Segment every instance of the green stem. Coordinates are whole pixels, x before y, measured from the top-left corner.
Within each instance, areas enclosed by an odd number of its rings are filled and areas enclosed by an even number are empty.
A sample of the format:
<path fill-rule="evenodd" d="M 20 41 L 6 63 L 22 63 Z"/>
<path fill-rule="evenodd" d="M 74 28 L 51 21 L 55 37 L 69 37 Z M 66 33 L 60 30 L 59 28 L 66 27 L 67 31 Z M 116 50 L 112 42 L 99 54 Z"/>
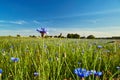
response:
<path fill-rule="evenodd" d="M 81 80 L 85 80 L 83 76 L 81 79 Z"/>
<path fill-rule="evenodd" d="M 15 75 L 15 80 L 17 80 L 16 77 L 16 61 L 15 63 L 15 72 L 14 77 Z"/>
<path fill-rule="evenodd" d="M 0 80 L 2 80 L 2 74 L 0 72 Z"/>

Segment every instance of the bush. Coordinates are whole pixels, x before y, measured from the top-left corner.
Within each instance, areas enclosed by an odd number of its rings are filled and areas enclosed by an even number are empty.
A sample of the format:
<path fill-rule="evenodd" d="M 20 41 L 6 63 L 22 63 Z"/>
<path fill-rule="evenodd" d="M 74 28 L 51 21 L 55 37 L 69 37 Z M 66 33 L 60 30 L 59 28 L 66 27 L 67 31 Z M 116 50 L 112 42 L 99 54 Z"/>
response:
<path fill-rule="evenodd" d="M 89 39 L 95 39 L 95 36 L 94 35 L 90 35 L 86 38 Z"/>

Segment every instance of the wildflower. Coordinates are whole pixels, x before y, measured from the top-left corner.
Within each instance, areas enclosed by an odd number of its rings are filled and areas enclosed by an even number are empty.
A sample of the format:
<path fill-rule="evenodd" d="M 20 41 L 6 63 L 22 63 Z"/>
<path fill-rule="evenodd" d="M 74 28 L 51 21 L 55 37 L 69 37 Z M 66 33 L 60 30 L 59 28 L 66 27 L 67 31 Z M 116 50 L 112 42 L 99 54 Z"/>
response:
<path fill-rule="evenodd" d="M 74 70 L 74 73 L 77 74 L 82 72 L 86 72 L 86 69 L 82 68 L 78 68 Z"/>
<path fill-rule="evenodd" d="M 92 74 L 96 74 L 96 71 L 95 70 L 91 70 L 90 72 L 91 76 Z"/>
<path fill-rule="evenodd" d="M 101 49 L 103 47 L 100 45 L 98 45 L 97 48 Z"/>
<path fill-rule="evenodd" d="M 91 70 L 90 72 L 91 76 L 92 74 L 96 76 L 101 76 L 102 74 L 103 73 L 99 71 L 98 73 L 96 70 Z"/>
<path fill-rule="evenodd" d="M 11 61 L 16 62 L 20 61 L 19 60 L 19 58 L 17 58 L 11 57 Z"/>
<path fill-rule="evenodd" d="M 119 70 L 120 70 L 120 67 L 119 66 L 115 67 Z"/>
<path fill-rule="evenodd" d="M 3 69 L 0 69 L 0 73 L 1 75 L 3 71 L 1 70 Z"/>
<path fill-rule="evenodd" d="M 102 74 L 102 72 L 96 72 L 95 76 L 96 75 L 97 76 L 101 76 Z"/>
<path fill-rule="evenodd" d="M 80 68 L 78 68 L 74 70 L 74 73 L 78 75 L 79 77 L 84 79 L 84 77 L 88 77 L 90 75 L 94 75 L 98 77 L 102 75 L 102 72 L 99 71 L 98 73 L 96 70 L 87 71 L 86 69 Z"/>
<path fill-rule="evenodd" d="M 2 69 L 0 69 L 0 80 L 3 80 L 1 79 L 2 73 L 3 72 Z"/>
<path fill-rule="evenodd" d="M 41 37 L 44 37 L 44 34 L 48 33 L 46 32 L 48 31 L 44 28 L 40 28 L 42 29 L 36 29 L 36 32 L 37 30 L 40 34 L 41 32 Z"/>
<path fill-rule="evenodd" d="M 78 68 L 74 70 L 74 73 L 80 77 L 83 78 L 84 77 L 88 77 L 89 76 L 89 72 L 87 71 L 85 71 L 87 70 L 82 68 Z"/>
<path fill-rule="evenodd" d="M 34 76 L 38 76 L 40 74 L 38 72 L 34 72 Z"/>

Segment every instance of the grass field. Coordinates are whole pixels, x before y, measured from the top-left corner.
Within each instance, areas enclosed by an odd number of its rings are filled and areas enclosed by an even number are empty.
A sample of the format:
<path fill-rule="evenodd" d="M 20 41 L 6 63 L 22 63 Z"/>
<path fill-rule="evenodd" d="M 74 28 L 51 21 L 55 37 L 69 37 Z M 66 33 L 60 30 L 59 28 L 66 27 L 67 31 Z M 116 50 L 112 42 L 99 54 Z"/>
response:
<path fill-rule="evenodd" d="M 84 68 L 88 70 L 92 70 L 101 71 L 102 75 L 98 78 L 97 78 L 93 75 L 83 78 L 86 80 L 111 80 L 116 79 L 120 80 L 120 44 L 115 42 L 116 43 L 107 43 L 111 41 L 112 40 L 99 40 L 101 39 L 96 40 L 78 39 L 55 39 L 29 38 L 24 38 L 0 37 L 0 68 L 3 72 L 1 74 L 1 80 L 80 80 L 80 76 L 79 78 L 75 73 L 74 75 L 74 69 L 79 68 Z M 14 61 L 10 59 L 14 57 L 18 59 L 19 60 Z"/>

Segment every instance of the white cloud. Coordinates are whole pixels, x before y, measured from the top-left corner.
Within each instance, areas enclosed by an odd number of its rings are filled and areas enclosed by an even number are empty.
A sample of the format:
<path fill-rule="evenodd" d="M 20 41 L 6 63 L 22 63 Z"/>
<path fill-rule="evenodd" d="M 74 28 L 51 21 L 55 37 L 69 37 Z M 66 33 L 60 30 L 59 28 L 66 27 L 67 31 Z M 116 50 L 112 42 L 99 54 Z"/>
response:
<path fill-rule="evenodd" d="M 40 24 L 40 22 L 36 20 L 33 20 L 34 23 L 39 24 Z"/>
<path fill-rule="evenodd" d="M 14 20 L 16 21 L 10 20 L 11 21 L 7 20 L 0 20 L 0 23 L 4 23 L 13 24 L 17 24 L 21 25 L 22 24 L 26 24 L 27 22 L 28 21 L 20 20 Z"/>
<path fill-rule="evenodd" d="M 99 15 L 107 14 L 116 13 L 120 13 L 120 9 L 110 9 L 112 10 L 107 10 L 101 11 L 91 12 L 81 13 L 70 15 L 68 15 L 56 17 L 51 18 L 51 20 L 58 19 L 73 18 L 76 17 L 86 16 Z"/>
<path fill-rule="evenodd" d="M 18 20 L 20 21 L 9 21 L 9 23 L 16 24 L 21 24 L 19 25 L 23 24 L 27 23 L 27 22 L 23 20 Z"/>
<path fill-rule="evenodd" d="M 1 34 L 0 32 L 0 36 L 9 36 L 7 35 L 16 36 L 17 34 L 21 34 L 19 35 L 23 36 L 36 35 L 38 35 L 40 34 L 36 31 L 32 29 L 30 30 L 0 30 Z"/>

